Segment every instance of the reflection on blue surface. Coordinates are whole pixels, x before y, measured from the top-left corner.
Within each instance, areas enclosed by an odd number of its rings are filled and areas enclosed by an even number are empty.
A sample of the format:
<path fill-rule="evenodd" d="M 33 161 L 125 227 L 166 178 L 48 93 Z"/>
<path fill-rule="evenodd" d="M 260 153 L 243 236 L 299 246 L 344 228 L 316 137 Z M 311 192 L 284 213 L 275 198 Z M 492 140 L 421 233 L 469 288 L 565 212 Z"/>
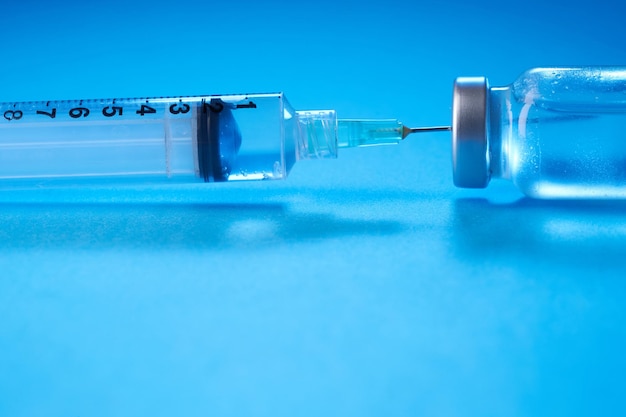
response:
<path fill-rule="evenodd" d="M 3 269 L 13 271 L 2 279 L 0 337 L 0 390 L 11 399 L 0 404 L 2 415 L 44 415 L 53 409 L 59 415 L 87 412 L 91 415 L 184 414 L 248 415 L 357 413 L 362 415 L 451 414 L 559 415 L 610 413 L 621 400 L 621 380 L 626 364 L 621 353 L 626 339 L 621 319 L 626 291 L 620 257 L 623 246 L 623 203 L 517 201 L 495 204 L 479 198 L 434 199 L 415 193 L 344 190 L 309 192 L 298 196 L 270 194 L 274 203 L 238 204 L 4 204 L 1 210 Z M 334 205 L 334 216 L 315 211 Z M 381 198 L 389 209 L 387 215 L 378 209 Z M 401 212 L 403 221 L 390 220 Z"/>
<path fill-rule="evenodd" d="M 327 214 L 290 212 L 286 205 L 278 203 L 200 204 L 68 204 L 9 204 L 5 203 L 0 206 L 0 250 L 56 248 L 60 250 L 129 249 L 154 250 L 189 249 L 206 250 L 214 249 L 276 247 L 292 242 L 358 236 L 395 234 L 402 231 L 403 225 L 398 221 L 342 219 Z"/>
<path fill-rule="evenodd" d="M 454 226 L 459 238 L 458 244 L 462 256 L 493 257 L 515 259 L 524 258 L 538 266 L 563 263 L 569 267 L 593 268 L 593 272 L 599 273 L 603 270 L 613 270 L 626 271 L 626 203 L 621 201 L 610 202 L 575 200 L 548 201 L 525 198 L 512 203 L 494 204 L 485 199 L 456 199 L 454 209 Z"/>

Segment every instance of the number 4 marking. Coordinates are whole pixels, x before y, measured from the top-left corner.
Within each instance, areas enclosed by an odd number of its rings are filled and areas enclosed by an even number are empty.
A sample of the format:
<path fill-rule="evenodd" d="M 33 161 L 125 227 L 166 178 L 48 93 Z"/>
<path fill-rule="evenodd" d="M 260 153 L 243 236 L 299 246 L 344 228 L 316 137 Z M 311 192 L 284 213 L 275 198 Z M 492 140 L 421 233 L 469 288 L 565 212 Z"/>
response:
<path fill-rule="evenodd" d="M 136 113 L 142 116 L 143 116 L 146 114 L 153 114 L 157 113 L 156 109 L 153 108 L 144 104 L 145 105 L 141 105 L 141 109 L 136 111 Z"/>

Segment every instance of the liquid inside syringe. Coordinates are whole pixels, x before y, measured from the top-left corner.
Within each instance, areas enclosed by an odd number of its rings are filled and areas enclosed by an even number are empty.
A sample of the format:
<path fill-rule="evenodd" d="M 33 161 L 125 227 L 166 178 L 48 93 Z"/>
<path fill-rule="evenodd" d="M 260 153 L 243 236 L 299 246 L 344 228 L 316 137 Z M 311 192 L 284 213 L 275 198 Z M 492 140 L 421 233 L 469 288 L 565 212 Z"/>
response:
<path fill-rule="evenodd" d="M 336 157 L 338 148 L 393 143 L 399 142 L 412 131 L 396 120 L 338 120 L 334 111 L 296 111 L 282 94 L 263 94 L 135 99 L 83 100 L 16 103 L 0 103 L 0 179 L 88 179 L 92 178 L 126 180 L 200 181 L 211 182 L 259 179 L 281 179 L 286 177 L 297 160 Z"/>

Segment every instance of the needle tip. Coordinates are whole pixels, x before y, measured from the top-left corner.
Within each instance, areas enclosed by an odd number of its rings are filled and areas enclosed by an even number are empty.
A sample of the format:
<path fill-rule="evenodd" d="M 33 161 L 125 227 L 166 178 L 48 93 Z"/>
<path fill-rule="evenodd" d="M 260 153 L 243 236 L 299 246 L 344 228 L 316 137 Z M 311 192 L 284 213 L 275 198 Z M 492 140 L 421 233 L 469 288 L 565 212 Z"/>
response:
<path fill-rule="evenodd" d="M 428 132 L 432 132 L 451 131 L 451 127 L 449 126 L 439 126 L 427 127 L 409 128 L 405 126 L 403 126 L 402 135 L 402 139 L 406 138 L 409 134 L 416 133 Z"/>

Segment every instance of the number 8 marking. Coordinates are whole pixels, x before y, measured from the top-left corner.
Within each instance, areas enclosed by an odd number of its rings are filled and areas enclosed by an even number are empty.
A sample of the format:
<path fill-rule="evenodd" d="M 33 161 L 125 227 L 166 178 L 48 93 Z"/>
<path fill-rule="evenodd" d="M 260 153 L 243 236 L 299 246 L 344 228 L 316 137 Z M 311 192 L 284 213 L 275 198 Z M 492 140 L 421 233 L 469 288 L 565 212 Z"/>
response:
<path fill-rule="evenodd" d="M 19 110 L 9 110 L 4 112 L 4 118 L 9 121 L 14 120 L 18 120 L 22 118 L 23 116 L 23 112 Z"/>

